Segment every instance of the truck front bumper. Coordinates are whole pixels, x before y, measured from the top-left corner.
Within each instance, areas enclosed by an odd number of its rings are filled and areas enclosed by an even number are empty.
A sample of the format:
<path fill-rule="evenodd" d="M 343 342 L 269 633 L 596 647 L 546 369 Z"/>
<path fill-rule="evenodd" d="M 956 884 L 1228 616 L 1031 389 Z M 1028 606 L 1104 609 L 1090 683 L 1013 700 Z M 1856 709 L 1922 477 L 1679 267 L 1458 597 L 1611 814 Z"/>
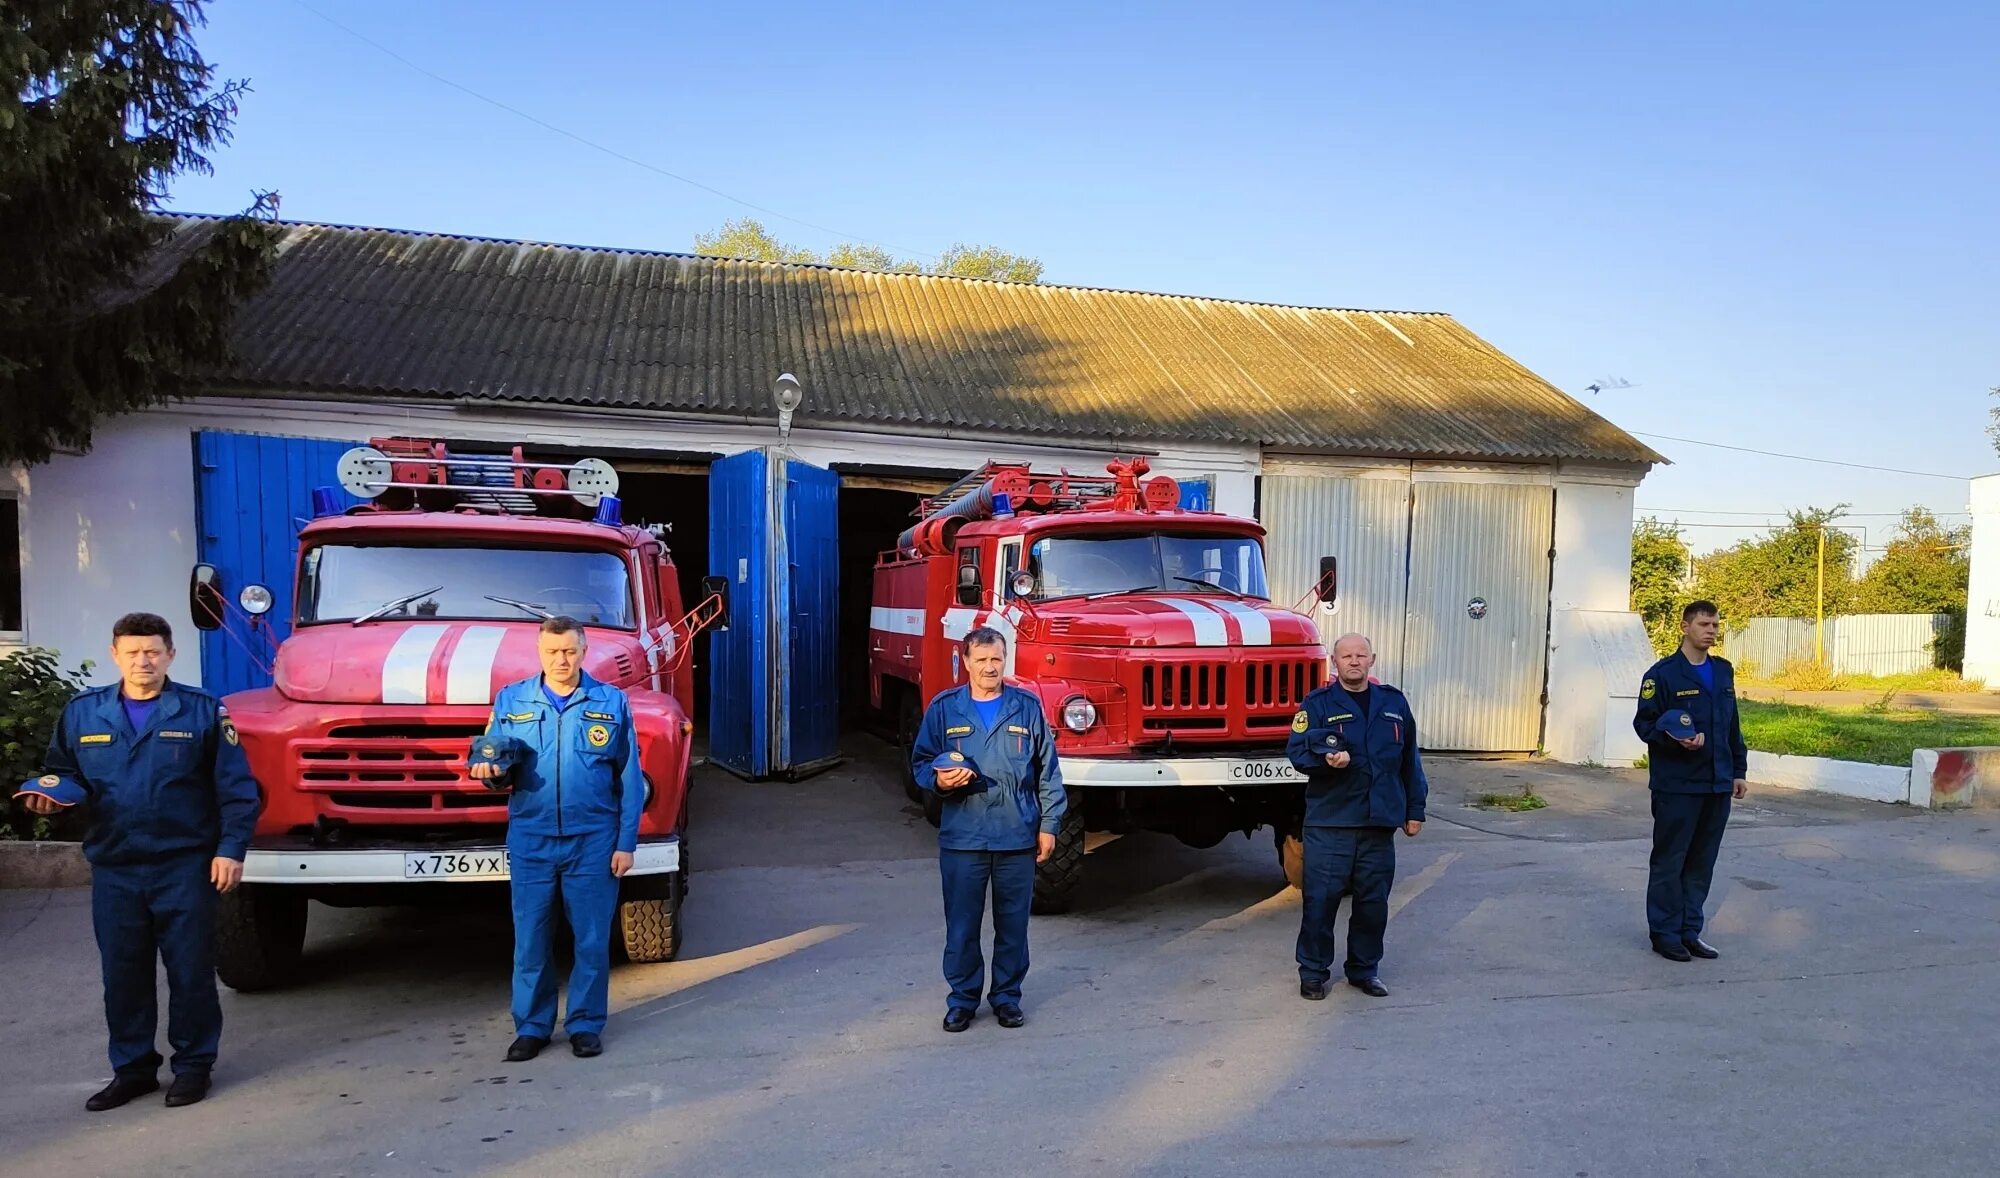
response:
<path fill-rule="evenodd" d="M 463 845 L 440 849 L 374 847 L 363 849 L 281 849 L 253 847 L 246 856 L 243 879 L 245 883 L 338 885 L 349 884 L 503 882 L 508 879 L 505 844 Z M 628 876 L 666 876 L 680 871 L 682 863 L 680 838 L 674 836 L 640 841 Z"/>
<path fill-rule="evenodd" d="M 1066 786 L 1106 788 L 1197 787 L 1239 787 L 1303 785 L 1306 780 L 1285 756 L 1201 757 L 1154 759 L 1064 756 L 1059 761 Z"/>

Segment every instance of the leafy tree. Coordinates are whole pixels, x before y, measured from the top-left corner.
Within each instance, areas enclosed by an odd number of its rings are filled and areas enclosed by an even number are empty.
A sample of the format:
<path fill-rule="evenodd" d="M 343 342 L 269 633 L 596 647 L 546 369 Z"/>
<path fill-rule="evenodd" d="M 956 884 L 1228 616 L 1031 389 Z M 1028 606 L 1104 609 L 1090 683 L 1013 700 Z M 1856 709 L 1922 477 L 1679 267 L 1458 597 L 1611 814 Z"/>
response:
<path fill-rule="evenodd" d="M 695 235 L 696 254 L 787 263 L 819 263 L 892 273 L 931 274 L 1032 283 L 1040 281 L 1043 265 L 1038 259 L 1006 252 L 995 247 L 954 244 L 931 266 L 896 257 L 882 247 L 857 243 L 839 243 L 824 255 L 778 240 L 756 219 L 746 218 L 728 221 L 716 233 Z"/>
<path fill-rule="evenodd" d="M 750 218 L 726 221 L 721 229 L 712 234 L 697 234 L 695 238 L 696 254 L 783 263 L 813 263 L 823 260 L 811 251 L 782 242 L 771 235 L 760 222 Z"/>
<path fill-rule="evenodd" d="M 1649 517 L 1638 522 L 1632 533 L 1631 608 L 1642 615 L 1654 649 L 1663 656 L 1676 648 L 1680 642 L 1679 611 L 1689 599 L 1689 554 L 1677 528 Z"/>
<path fill-rule="evenodd" d="M 1852 533 L 1835 525 L 1847 506 L 1790 512 L 1789 523 L 1773 528 L 1766 535 L 1696 559 L 1696 594 L 1716 602 L 1726 624 L 1739 625 L 1757 617 L 1814 617 L 1821 537 L 1824 532 L 1824 610 L 1828 617 L 1854 612 L 1855 590 L 1851 561 L 1858 542 Z"/>
<path fill-rule="evenodd" d="M 1904 511 L 1898 530 L 1878 559 L 1869 567 L 1857 586 L 1856 607 L 1861 612 L 1898 613 L 1933 613 L 1964 609 L 1968 600 L 1970 527 L 1945 528 L 1931 512 L 1919 506 Z"/>
<path fill-rule="evenodd" d="M 267 280 L 277 240 L 275 195 L 259 193 L 247 213 L 208 226 L 197 242 L 170 254 L 161 250 L 174 224 L 154 215 L 176 173 L 209 171 L 208 152 L 226 142 L 245 83 L 216 83 L 191 38 L 203 21 L 199 0 L 11 0 L 0 12 L 0 309 L 0 461 L 43 462 L 55 448 L 87 448 L 98 419 L 185 395 L 200 376 L 228 359 L 228 324 L 233 308 Z"/>

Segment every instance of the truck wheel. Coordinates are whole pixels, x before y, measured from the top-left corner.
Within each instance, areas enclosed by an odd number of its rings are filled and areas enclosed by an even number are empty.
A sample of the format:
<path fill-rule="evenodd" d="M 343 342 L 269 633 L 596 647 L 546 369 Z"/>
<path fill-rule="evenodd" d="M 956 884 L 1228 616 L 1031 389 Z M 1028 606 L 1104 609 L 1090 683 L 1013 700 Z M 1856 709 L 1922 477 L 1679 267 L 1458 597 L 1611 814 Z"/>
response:
<path fill-rule="evenodd" d="M 668 898 L 623 900 L 618 904 L 619 942 L 626 960 L 633 963 L 657 963 L 671 961 L 677 956 L 682 940 L 682 899 L 685 889 L 676 882 Z"/>
<path fill-rule="evenodd" d="M 307 921 L 307 898 L 299 888 L 279 885 L 245 884 L 218 898 L 216 937 L 216 969 L 222 982 L 240 992 L 260 991 L 282 985 L 293 978 L 301 961 Z"/>
<path fill-rule="evenodd" d="M 1065 912 L 1069 909 L 1083 874 L 1084 860 L 1084 822 L 1079 800 L 1073 797 L 1057 831 L 1055 849 L 1048 861 L 1036 864 L 1032 912 L 1042 914 Z"/>
<path fill-rule="evenodd" d="M 1302 828 L 1282 826 L 1274 827 L 1274 837 L 1278 860 L 1289 886 L 1302 890 L 1304 872 L 1304 861 Z"/>
<path fill-rule="evenodd" d="M 905 794 L 911 802 L 921 805 L 925 804 L 925 793 L 917 783 L 911 761 L 911 754 L 916 733 L 921 722 L 915 692 L 906 689 L 899 692 L 900 702 L 898 709 L 898 735 L 897 746 L 901 754 L 901 769 L 900 776 Z"/>

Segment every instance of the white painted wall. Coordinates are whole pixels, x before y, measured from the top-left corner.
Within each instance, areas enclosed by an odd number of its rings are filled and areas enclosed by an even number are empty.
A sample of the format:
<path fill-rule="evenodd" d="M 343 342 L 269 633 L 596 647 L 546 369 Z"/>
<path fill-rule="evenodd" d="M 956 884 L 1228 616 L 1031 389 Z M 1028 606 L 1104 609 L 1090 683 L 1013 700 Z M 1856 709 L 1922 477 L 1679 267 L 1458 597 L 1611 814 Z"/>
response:
<path fill-rule="evenodd" d="M 89 657 L 104 665 L 112 621 L 135 609 L 161 613 L 173 626 L 180 655 L 173 672 L 182 682 L 201 683 L 198 648 L 187 601 L 187 578 L 197 554 L 193 435 L 205 429 L 350 440 L 389 435 L 430 436 L 511 444 L 701 452 L 722 455 L 777 442 L 776 430 L 767 423 L 722 421 L 538 406 L 506 407 L 220 399 L 203 400 L 114 419 L 100 427 L 89 455 L 61 457 L 14 474 L 22 506 L 24 641 L 58 649 L 69 663 Z M 791 434 L 791 452 L 800 460 L 822 465 L 857 463 L 963 471 L 991 459 L 1028 461 L 1081 473 L 1100 469 L 1116 448 L 974 437 L 928 437 L 882 432 L 798 429 Z M 1251 517 L 1260 458 L 1257 447 L 1153 447 L 1156 472 L 1184 478 L 1215 477 L 1216 509 Z M 110 682 L 109 667 L 99 665 L 92 681 Z"/>
<path fill-rule="evenodd" d="M 1642 473 L 1638 468 L 1566 463 L 1558 471 L 1556 488 L 1548 695 L 1543 747 L 1556 760 L 1626 765 L 1645 751 L 1630 725 L 1640 679 L 1651 660 L 1642 618 L 1629 610 L 1632 523 L 1635 492 Z"/>
<path fill-rule="evenodd" d="M 1973 516 L 1964 671 L 1965 677 L 1982 679 L 1991 684 L 2000 682 L 2000 474 L 1970 479 L 1970 510 Z"/>

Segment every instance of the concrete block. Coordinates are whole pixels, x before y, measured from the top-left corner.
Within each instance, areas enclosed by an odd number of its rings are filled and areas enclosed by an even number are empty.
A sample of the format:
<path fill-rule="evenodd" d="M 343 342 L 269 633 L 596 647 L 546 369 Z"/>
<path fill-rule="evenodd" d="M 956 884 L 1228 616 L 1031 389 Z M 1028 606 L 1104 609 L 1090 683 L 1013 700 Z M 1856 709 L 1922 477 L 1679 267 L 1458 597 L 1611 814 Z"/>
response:
<path fill-rule="evenodd" d="M 1939 809 L 1975 808 L 2000 808 L 2000 748 L 1992 745 L 1939 749 L 1914 750 L 1911 774 L 1911 803 Z"/>
<path fill-rule="evenodd" d="M 1785 756 L 1752 751 L 1749 755 L 1747 780 L 1754 784 L 1771 785 L 1783 788 L 1804 789 L 1881 802 L 1908 803 L 1911 799 L 1912 772 L 1906 768 L 1814 757 Z"/>
<path fill-rule="evenodd" d="M 83 857 L 80 843 L 20 841 L 0 841 L 0 888 L 44 889 L 89 885 L 91 869 Z"/>

